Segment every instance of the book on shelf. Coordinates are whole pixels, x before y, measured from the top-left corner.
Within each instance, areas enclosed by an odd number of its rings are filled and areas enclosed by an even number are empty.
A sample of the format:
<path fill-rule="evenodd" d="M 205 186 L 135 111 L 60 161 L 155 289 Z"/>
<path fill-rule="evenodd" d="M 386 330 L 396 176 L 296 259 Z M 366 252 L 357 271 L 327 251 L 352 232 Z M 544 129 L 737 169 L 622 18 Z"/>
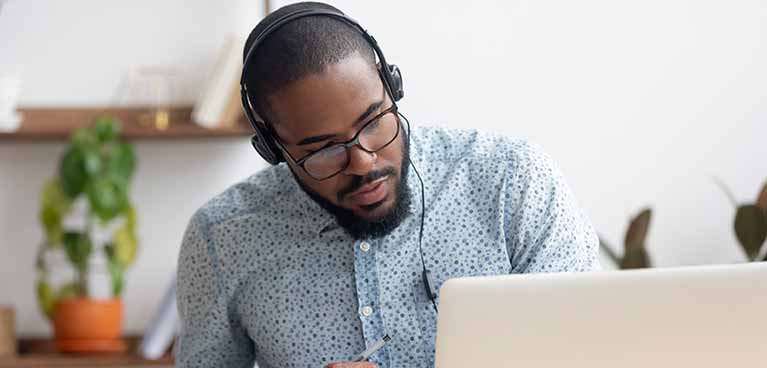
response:
<path fill-rule="evenodd" d="M 228 100 L 220 119 L 222 126 L 231 126 L 245 118 L 240 95 L 240 91 L 239 76 L 236 82 L 232 86 Z"/>
<path fill-rule="evenodd" d="M 195 123 L 206 128 L 214 128 L 234 125 L 243 115 L 240 104 L 239 83 L 242 65 L 242 51 L 245 43 L 241 38 L 230 36 L 221 48 L 217 60 L 206 81 L 192 111 L 192 118 Z"/>

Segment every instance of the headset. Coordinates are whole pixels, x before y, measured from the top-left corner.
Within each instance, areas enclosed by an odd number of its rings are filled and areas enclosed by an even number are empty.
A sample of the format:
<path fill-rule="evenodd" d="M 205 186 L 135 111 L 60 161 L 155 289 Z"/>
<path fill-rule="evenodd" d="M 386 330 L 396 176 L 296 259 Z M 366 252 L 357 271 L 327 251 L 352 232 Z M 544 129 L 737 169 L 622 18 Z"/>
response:
<path fill-rule="evenodd" d="M 396 65 L 387 63 L 384 55 L 375 38 L 357 22 L 343 13 L 331 9 L 312 8 L 299 10 L 283 15 L 264 28 L 260 33 L 254 35 L 255 29 L 251 32 L 249 39 L 255 37 L 249 47 L 244 51 L 243 66 L 240 82 L 241 100 L 246 117 L 256 133 L 251 137 L 251 142 L 254 148 L 265 161 L 272 165 L 285 161 L 283 154 L 275 141 L 276 135 L 272 129 L 256 111 L 251 103 L 245 82 L 245 78 L 251 59 L 259 45 L 271 34 L 284 25 L 297 19 L 312 16 L 325 16 L 339 20 L 357 29 L 374 50 L 378 59 L 378 72 L 388 93 L 394 104 L 404 97 L 402 78 L 400 70 Z M 438 312 L 436 302 L 437 292 L 431 271 L 427 270 L 423 254 L 422 243 L 425 208 L 424 186 L 420 174 L 411 159 L 407 157 L 409 163 L 414 170 L 420 182 L 422 211 L 419 233 L 419 251 L 423 269 L 422 276 L 426 292 L 436 312 Z M 410 123 L 404 115 L 400 114 L 407 121 L 408 141 L 410 137 Z"/>

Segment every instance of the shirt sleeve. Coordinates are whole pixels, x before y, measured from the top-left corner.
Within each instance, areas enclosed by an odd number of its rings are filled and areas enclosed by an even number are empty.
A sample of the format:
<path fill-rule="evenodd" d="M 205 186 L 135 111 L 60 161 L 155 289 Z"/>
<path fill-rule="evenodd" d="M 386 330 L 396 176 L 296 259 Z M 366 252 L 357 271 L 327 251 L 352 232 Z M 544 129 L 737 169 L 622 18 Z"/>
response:
<path fill-rule="evenodd" d="M 181 325 L 176 353 L 176 367 L 254 367 L 253 344 L 237 317 L 232 296 L 237 288 L 231 285 L 237 281 L 222 277 L 223 273 L 218 268 L 215 249 L 209 237 L 204 215 L 198 211 L 190 222 L 185 232 L 178 262 L 177 289 L 177 301 Z"/>
<path fill-rule="evenodd" d="M 563 272 L 574 272 L 597 271 L 601 269 L 598 259 L 598 239 L 590 221 L 577 204 L 559 169 L 552 159 L 537 146 L 526 143 L 518 143 L 510 150 L 508 170 L 505 179 L 504 229 L 508 250 L 511 257 L 512 273 Z"/>

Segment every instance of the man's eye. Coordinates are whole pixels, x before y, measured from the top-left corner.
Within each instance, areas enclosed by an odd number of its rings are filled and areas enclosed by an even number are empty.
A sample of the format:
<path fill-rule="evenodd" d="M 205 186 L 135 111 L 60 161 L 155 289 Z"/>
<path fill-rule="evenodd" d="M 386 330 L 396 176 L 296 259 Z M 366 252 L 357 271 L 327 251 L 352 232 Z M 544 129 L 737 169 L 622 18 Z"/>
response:
<path fill-rule="evenodd" d="M 373 121 L 368 125 L 367 130 L 374 131 L 375 131 L 379 128 L 380 124 L 380 119 L 377 119 Z"/>

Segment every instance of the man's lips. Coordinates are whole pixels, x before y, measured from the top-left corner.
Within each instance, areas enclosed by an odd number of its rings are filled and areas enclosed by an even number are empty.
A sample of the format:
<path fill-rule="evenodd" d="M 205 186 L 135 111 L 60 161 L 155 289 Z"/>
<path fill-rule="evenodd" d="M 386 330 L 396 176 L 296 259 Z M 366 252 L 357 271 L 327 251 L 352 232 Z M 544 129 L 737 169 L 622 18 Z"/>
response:
<path fill-rule="evenodd" d="M 389 179 L 388 175 L 365 185 L 356 191 L 350 194 L 349 198 L 358 205 L 364 206 L 376 203 L 384 199 L 387 193 L 386 188 L 385 181 Z"/>

